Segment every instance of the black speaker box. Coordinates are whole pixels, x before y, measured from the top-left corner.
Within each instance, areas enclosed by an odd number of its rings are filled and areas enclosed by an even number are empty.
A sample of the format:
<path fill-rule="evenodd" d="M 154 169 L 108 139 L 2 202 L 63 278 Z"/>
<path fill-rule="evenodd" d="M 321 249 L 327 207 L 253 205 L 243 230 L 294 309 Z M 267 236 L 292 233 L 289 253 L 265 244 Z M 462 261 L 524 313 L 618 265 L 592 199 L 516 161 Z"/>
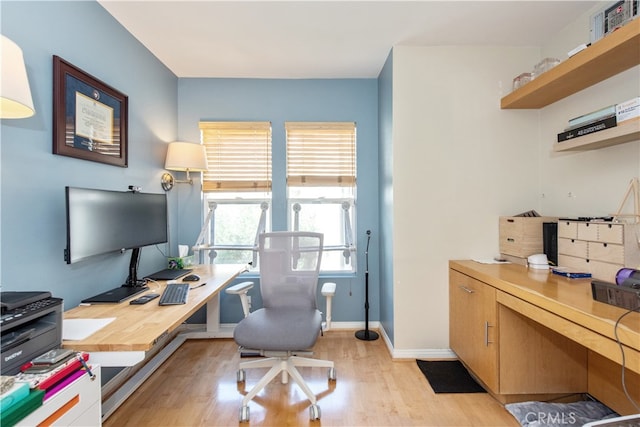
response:
<path fill-rule="evenodd" d="M 543 222 L 543 250 L 544 254 L 546 254 L 549 261 L 552 266 L 558 266 L 557 233 L 558 226 L 557 222 Z"/>

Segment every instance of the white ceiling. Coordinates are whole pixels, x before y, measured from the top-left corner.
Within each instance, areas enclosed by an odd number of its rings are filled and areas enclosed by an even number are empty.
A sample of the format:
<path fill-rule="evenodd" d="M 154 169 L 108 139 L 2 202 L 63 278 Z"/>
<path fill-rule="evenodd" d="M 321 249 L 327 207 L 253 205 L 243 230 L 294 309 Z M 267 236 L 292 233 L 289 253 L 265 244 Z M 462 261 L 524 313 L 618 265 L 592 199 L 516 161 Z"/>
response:
<path fill-rule="evenodd" d="M 596 4 L 592 1 L 317 1 L 234 1 L 98 0 L 101 5 L 178 77 L 291 78 L 373 78 L 377 77 L 392 47 L 398 45 L 489 45 L 542 46 L 548 38 Z"/>

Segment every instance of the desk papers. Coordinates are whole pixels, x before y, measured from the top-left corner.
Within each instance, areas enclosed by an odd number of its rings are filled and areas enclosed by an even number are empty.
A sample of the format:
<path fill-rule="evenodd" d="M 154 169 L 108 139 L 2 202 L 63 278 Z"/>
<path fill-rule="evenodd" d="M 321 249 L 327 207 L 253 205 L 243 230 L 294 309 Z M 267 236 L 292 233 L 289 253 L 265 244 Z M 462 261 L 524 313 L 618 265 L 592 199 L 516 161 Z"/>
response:
<path fill-rule="evenodd" d="M 105 326 L 115 320 L 115 318 L 103 318 L 99 319 L 63 319 L 62 340 L 81 340 L 85 339 Z"/>

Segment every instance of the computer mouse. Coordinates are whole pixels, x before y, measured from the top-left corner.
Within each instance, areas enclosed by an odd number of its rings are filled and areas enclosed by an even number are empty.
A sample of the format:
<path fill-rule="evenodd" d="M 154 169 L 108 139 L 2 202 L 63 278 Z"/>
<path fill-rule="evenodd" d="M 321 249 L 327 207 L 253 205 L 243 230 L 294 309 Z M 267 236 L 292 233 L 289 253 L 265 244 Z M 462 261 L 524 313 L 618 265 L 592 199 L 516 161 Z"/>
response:
<path fill-rule="evenodd" d="M 200 279 L 200 277 L 198 275 L 194 274 L 190 274 L 186 276 L 181 280 L 186 281 L 199 281 Z"/>

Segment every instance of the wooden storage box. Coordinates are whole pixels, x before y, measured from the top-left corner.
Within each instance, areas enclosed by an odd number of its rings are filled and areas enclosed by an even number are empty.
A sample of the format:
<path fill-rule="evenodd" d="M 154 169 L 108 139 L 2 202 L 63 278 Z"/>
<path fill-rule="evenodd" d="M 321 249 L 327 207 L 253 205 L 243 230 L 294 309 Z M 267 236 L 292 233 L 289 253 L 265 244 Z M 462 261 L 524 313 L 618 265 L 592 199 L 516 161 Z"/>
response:
<path fill-rule="evenodd" d="M 640 231 L 640 224 L 634 224 L 607 222 L 592 222 L 572 220 L 559 220 L 558 225 L 558 265 L 578 271 L 591 273 L 593 278 L 613 282 L 618 271 L 622 268 L 640 268 L 640 248 L 637 243 L 637 236 Z"/>
<path fill-rule="evenodd" d="M 526 217 L 508 216 L 499 218 L 499 245 L 500 253 L 507 256 L 521 258 L 526 262 L 526 258 L 530 255 L 543 253 L 543 222 L 557 222 L 557 218 L 549 217 Z"/>

